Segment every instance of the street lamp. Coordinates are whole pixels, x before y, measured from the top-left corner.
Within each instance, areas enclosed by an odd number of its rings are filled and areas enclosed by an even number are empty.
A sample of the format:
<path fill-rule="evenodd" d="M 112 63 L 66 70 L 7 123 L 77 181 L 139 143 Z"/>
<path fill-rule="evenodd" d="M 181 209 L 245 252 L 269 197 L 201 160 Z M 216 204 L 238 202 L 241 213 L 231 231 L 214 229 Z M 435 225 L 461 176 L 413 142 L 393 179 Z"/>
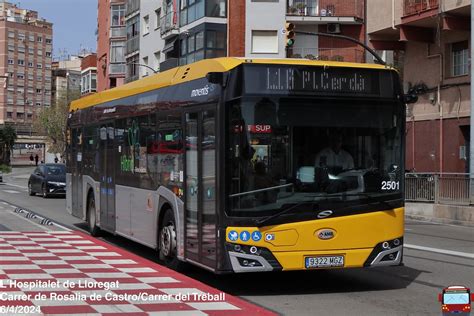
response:
<path fill-rule="evenodd" d="M 140 66 L 150 69 L 152 71 L 153 71 L 154 74 L 158 73 L 158 71 L 153 69 L 153 68 L 147 65 L 142 64 L 138 63 L 130 62 L 125 64 L 128 65 L 133 65 Z"/>

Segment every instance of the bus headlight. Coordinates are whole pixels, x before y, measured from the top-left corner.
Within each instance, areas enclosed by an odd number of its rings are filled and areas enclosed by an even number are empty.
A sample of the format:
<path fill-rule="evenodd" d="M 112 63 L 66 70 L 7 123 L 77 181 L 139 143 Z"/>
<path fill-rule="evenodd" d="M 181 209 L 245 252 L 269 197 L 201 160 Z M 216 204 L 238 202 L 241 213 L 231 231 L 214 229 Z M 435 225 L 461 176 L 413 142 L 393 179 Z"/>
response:
<path fill-rule="evenodd" d="M 226 249 L 229 256 L 231 267 L 234 272 L 246 272 L 269 271 L 281 271 L 282 267 L 268 248 L 246 245 L 236 244 L 230 243 L 226 243 Z"/>
<path fill-rule="evenodd" d="M 367 259 L 363 265 L 367 267 L 376 266 L 381 266 L 400 265 L 402 260 L 403 248 L 403 237 L 402 237 L 391 240 L 387 240 L 380 243 L 376 245 Z"/>

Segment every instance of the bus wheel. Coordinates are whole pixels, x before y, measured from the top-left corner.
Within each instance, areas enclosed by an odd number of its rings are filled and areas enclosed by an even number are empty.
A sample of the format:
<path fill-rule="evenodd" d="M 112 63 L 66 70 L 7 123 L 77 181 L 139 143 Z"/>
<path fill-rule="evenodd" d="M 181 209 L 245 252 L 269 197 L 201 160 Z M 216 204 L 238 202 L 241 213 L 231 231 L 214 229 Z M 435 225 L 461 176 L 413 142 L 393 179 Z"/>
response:
<path fill-rule="evenodd" d="M 100 230 L 98 226 L 97 228 L 96 221 L 96 215 L 95 198 L 94 200 L 93 194 L 90 194 L 88 199 L 87 206 L 87 220 L 89 231 L 92 236 L 98 236 Z"/>
<path fill-rule="evenodd" d="M 28 186 L 28 192 L 30 196 L 34 196 L 36 194 L 32 189 L 32 185 L 29 181 Z"/>
<path fill-rule="evenodd" d="M 160 261 L 164 263 L 168 267 L 175 270 L 182 270 L 183 264 L 177 257 L 177 248 L 176 227 L 174 217 L 172 211 L 169 209 L 165 211 L 162 223 L 160 226 L 159 239 L 159 257 Z"/>

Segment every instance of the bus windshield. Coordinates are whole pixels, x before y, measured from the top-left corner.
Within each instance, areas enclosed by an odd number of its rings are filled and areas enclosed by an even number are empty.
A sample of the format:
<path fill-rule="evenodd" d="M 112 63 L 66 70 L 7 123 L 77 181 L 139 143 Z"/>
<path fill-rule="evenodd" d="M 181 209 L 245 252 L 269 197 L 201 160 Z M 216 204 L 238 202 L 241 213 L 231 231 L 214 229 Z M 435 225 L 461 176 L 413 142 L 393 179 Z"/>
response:
<path fill-rule="evenodd" d="M 448 305 L 461 304 L 469 304 L 469 293 L 465 292 L 466 293 L 455 292 L 457 293 L 445 293 L 443 297 L 443 303 Z"/>
<path fill-rule="evenodd" d="M 402 179 L 403 165 L 402 159 L 403 106 L 396 102 L 383 101 L 322 99 L 290 97 L 245 97 L 228 105 L 228 124 L 229 138 L 227 152 L 229 164 L 230 190 L 228 197 L 230 216 L 268 216 L 300 203 L 302 208 L 312 212 L 323 209 L 369 204 L 376 200 L 401 200 L 403 187 Z"/>

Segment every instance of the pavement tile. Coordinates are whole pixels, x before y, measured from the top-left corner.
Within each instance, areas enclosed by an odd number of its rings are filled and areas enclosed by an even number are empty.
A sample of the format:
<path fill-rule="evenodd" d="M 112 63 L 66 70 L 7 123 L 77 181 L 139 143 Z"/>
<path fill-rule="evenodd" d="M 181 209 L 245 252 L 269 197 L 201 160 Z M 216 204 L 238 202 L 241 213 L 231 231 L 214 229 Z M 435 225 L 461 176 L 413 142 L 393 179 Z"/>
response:
<path fill-rule="evenodd" d="M 41 287 L 18 286 L 5 289 L 9 293 L 32 295 L 30 300 L 12 302 L 19 305 L 34 305 L 41 306 L 41 313 L 51 315 L 121 315 L 197 316 L 201 315 L 220 316 L 275 315 L 274 313 L 230 295 L 140 257 L 79 232 L 69 232 L 52 231 L 39 233 L 2 232 L 0 242 L 0 277 L 5 283 L 9 279 L 25 282 L 44 282 Z M 213 302 L 200 295 L 212 294 L 220 298 Z M 56 280 L 60 282 L 60 288 L 53 285 Z M 61 295 L 72 299 L 58 299 Z"/>

